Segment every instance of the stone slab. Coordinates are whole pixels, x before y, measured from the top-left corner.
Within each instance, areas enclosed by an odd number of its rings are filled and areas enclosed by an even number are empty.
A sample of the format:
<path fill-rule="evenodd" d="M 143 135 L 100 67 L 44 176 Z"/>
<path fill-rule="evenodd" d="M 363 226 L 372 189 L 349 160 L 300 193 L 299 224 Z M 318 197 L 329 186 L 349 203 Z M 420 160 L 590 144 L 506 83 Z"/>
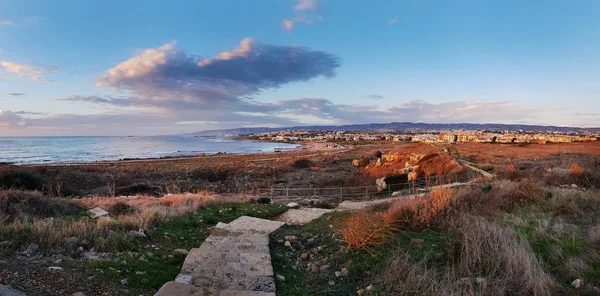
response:
<path fill-rule="evenodd" d="M 291 209 L 287 211 L 278 217 L 277 220 L 288 224 L 299 225 L 303 225 L 309 223 L 327 213 L 335 211 L 330 209 L 308 208 L 302 208 L 300 209 Z"/>
<path fill-rule="evenodd" d="M 240 232 L 257 232 L 269 234 L 284 225 L 285 223 L 279 221 L 275 221 L 257 218 L 246 216 L 242 216 L 228 224 L 220 223 L 214 228 L 219 228 L 231 231 Z"/>

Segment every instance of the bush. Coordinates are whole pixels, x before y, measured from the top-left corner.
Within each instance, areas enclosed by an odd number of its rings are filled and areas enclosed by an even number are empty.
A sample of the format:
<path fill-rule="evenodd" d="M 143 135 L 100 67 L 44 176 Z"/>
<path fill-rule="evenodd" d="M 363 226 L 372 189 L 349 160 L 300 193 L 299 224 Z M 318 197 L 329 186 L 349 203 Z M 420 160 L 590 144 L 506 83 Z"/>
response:
<path fill-rule="evenodd" d="M 339 231 L 350 248 L 370 252 L 373 247 L 384 245 L 392 235 L 393 231 L 393 221 L 388 220 L 384 213 L 368 213 L 365 211 L 360 211 L 345 220 L 343 225 Z"/>
<path fill-rule="evenodd" d="M 6 215 L 14 219 L 44 218 L 75 214 L 79 212 L 83 212 L 84 208 L 80 205 L 74 202 L 63 199 L 44 196 L 38 192 L 32 192 L 13 190 L 0 190 L 0 215 Z"/>
<path fill-rule="evenodd" d="M 453 192 L 451 188 L 437 188 L 431 192 L 429 198 L 422 197 L 412 200 L 398 200 L 389 208 L 385 214 L 386 220 L 396 224 L 401 227 L 405 227 L 414 230 L 420 230 L 431 226 L 437 222 L 441 222 L 443 214 L 450 210 L 451 203 Z"/>
<path fill-rule="evenodd" d="M 302 159 L 295 161 L 291 166 L 297 169 L 304 169 L 309 168 L 315 166 L 315 164 L 311 161 L 307 159 Z"/>
<path fill-rule="evenodd" d="M 131 214 L 137 212 L 136 208 L 128 204 L 122 202 L 118 202 L 108 207 L 108 212 L 112 215 L 119 216 L 117 215 Z"/>
<path fill-rule="evenodd" d="M 574 163 L 569 170 L 569 173 L 570 175 L 579 176 L 583 174 L 584 170 L 582 168 L 581 169 L 577 163 Z"/>
<path fill-rule="evenodd" d="M 116 189 L 115 194 L 118 196 L 126 196 L 139 195 L 162 196 L 162 191 L 160 187 L 153 186 L 146 184 L 140 183 L 122 187 Z"/>
<path fill-rule="evenodd" d="M 272 202 L 270 198 L 266 197 L 261 197 L 256 201 L 260 204 L 270 204 Z"/>
<path fill-rule="evenodd" d="M 41 190 L 43 185 L 41 178 L 36 175 L 26 172 L 16 172 L 12 171 L 5 174 L 0 177 L 0 189 L 8 189 L 31 190 Z"/>

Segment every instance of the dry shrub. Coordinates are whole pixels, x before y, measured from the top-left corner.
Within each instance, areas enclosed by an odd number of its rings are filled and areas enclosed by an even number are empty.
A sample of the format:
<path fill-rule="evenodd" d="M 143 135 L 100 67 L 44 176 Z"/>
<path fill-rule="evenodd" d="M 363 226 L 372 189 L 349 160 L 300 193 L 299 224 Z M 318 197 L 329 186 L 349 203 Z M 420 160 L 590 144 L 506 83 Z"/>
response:
<path fill-rule="evenodd" d="M 299 169 L 305 169 L 316 166 L 315 165 L 314 162 L 308 159 L 301 159 L 294 161 L 292 165 L 290 165 L 294 168 Z"/>
<path fill-rule="evenodd" d="M 81 206 L 74 202 L 69 200 L 58 198 L 45 196 L 38 192 L 34 192 L 14 190 L 0 190 L 0 215 L 7 215 L 14 219 L 44 218 L 72 214 L 79 212 L 83 210 Z"/>
<path fill-rule="evenodd" d="M 123 202 L 118 202 L 108 207 L 108 212 L 112 215 L 119 216 L 117 215 L 131 214 L 136 212 L 136 208 L 134 206 L 127 204 Z"/>
<path fill-rule="evenodd" d="M 500 226 L 482 219 L 466 216 L 461 221 L 457 230 L 457 251 L 453 262 L 443 269 L 429 269 L 424 261 L 413 263 L 406 251 L 399 251 L 391 257 L 387 267 L 378 276 L 378 283 L 385 289 L 381 295 L 551 295 L 555 284 L 552 278 L 545 273 L 528 243 L 512 230 Z"/>
<path fill-rule="evenodd" d="M 458 239 L 460 248 L 457 268 L 461 274 L 482 276 L 489 279 L 488 288 L 496 292 L 493 294 L 504 295 L 510 294 L 521 295 L 549 295 L 554 284 L 552 278 L 544 271 L 542 266 L 538 261 L 529 243 L 512 229 L 505 228 L 480 218 L 466 216 L 458 230 Z"/>
<path fill-rule="evenodd" d="M 370 251 L 374 247 L 380 246 L 386 243 L 393 233 L 393 224 L 387 219 L 383 213 L 368 213 L 365 211 L 360 211 L 345 220 L 339 231 L 344 238 L 350 248 L 361 250 Z"/>
<path fill-rule="evenodd" d="M 510 162 L 507 166 L 507 172 L 510 173 L 516 173 L 517 171 L 516 167 L 511 163 Z"/>
<path fill-rule="evenodd" d="M 569 174 L 571 175 L 578 176 L 582 175 L 584 172 L 584 170 L 576 163 L 574 163 L 569 170 Z"/>
<path fill-rule="evenodd" d="M 421 197 L 411 200 L 398 200 L 389 208 L 385 214 L 385 219 L 391 223 L 396 223 L 398 226 L 416 230 L 432 226 L 435 222 L 439 222 L 444 219 L 440 219 L 443 214 L 450 209 L 453 192 L 451 188 L 438 187 L 430 193 L 429 198 L 425 197 Z"/>

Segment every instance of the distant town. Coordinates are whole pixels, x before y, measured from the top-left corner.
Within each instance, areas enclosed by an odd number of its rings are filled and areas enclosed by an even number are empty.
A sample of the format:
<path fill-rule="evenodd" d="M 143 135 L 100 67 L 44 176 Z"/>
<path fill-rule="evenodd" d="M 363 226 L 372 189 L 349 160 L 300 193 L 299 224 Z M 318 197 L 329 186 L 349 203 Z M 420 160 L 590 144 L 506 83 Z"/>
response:
<path fill-rule="evenodd" d="M 520 130 L 518 131 L 486 131 L 452 130 L 402 131 L 360 131 L 360 132 L 301 130 L 280 130 L 282 131 L 256 133 L 239 136 L 239 138 L 247 140 L 285 142 L 301 142 L 305 141 L 326 142 L 347 142 L 382 141 L 433 143 L 473 142 L 482 143 L 521 143 L 536 144 L 559 143 L 584 142 L 597 141 L 600 137 L 597 133 L 587 132 L 575 132 L 571 133 L 553 132 L 528 132 Z"/>

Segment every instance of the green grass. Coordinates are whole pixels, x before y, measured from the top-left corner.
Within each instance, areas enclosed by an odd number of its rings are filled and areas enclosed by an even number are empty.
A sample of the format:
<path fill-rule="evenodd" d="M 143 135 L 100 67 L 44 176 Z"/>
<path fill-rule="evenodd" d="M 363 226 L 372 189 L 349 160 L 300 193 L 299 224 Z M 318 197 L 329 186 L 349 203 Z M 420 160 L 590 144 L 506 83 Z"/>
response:
<path fill-rule="evenodd" d="M 450 233 L 439 233 L 429 230 L 421 232 L 398 232 L 386 245 L 372 249 L 370 253 L 345 249 L 346 244 L 335 230 L 350 213 L 331 213 L 303 226 L 284 226 L 272 234 L 270 246 L 273 266 L 276 274 L 284 276 L 285 280 L 277 279 L 277 295 L 356 295 L 357 290 L 362 289 L 376 282 L 377 276 L 387 265 L 391 256 L 400 249 L 408 250 L 415 260 L 420 260 L 424 258 L 433 265 L 446 264 L 448 256 L 448 252 L 452 237 Z M 305 270 L 306 262 L 317 262 L 321 265 L 330 265 L 329 269 L 315 273 Z M 417 249 L 411 246 L 410 242 L 412 238 L 423 239 L 423 249 Z M 285 236 L 296 236 L 297 240 L 293 242 L 291 248 L 284 246 Z M 342 267 L 348 269 L 348 276 L 336 277 L 334 271 L 341 271 Z M 314 258 L 308 261 L 299 258 L 303 252 L 313 254 Z M 333 286 L 329 284 L 330 280 L 334 282 Z M 375 292 L 379 290 L 375 285 Z"/>
<path fill-rule="evenodd" d="M 209 234 L 208 228 L 220 222 L 228 223 L 243 215 L 267 219 L 271 219 L 286 211 L 284 206 L 271 204 L 267 205 L 257 204 L 224 204 L 203 206 L 195 213 L 174 217 L 166 221 L 157 222 L 147 230 L 148 239 L 137 239 L 124 248 L 122 255 L 117 260 L 91 262 L 87 267 L 88 274 L 107 280 L 118 281 L 128 278 L 128 288 L 134 291 L 148 292 L 155 291 L 162 286 L 165 282 L 173 280 L 179 273 L 185 257 L 172 255 L 173 249 L 185 249 L 198 248 Z M 135 274 L 140 272 L 145 274 Z"/>

